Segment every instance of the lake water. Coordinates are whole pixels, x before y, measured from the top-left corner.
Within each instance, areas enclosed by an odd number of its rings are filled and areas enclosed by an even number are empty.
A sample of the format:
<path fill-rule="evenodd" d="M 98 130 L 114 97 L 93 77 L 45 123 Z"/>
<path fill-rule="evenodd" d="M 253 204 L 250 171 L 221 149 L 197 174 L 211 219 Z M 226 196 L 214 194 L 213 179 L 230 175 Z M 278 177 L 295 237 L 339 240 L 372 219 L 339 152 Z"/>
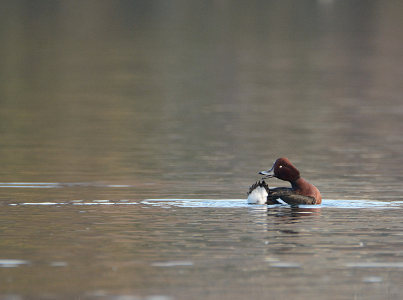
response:
<path fill-rule="evenodd" d="M 0 300 L 45 299 L 163 300 L 202 299 L 399 299 L 403 298 L 403 171 L 403 55 L 403 5 L 397 1 L 322 1 L 84 1 L 2 1 L 0 19 Z M 285 155 L 300 169 L 303 176 L 319 188 L 324 198 L 323 205 L 299 207 L 246 205 L 246 193 L 250 185 L 259 178 L 257 171 L 268 169 L 276 158 Z M 272 178 L 270 186 L 285 186 L 284 182 Z"/>

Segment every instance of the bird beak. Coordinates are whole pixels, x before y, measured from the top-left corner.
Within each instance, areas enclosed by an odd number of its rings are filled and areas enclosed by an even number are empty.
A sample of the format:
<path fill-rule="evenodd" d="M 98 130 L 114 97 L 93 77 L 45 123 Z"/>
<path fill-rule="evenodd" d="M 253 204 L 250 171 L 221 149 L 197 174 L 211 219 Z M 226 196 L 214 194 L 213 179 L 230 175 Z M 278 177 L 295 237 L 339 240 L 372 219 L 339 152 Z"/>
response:
<path fill-rule="evenodd" d="M 265 177 L 263 178 L 270 178 L 274 177 L 274 167 L 269 170 L 267 171 L 260 171 L 259 173 L 260 175 L 264 175 Z"/>

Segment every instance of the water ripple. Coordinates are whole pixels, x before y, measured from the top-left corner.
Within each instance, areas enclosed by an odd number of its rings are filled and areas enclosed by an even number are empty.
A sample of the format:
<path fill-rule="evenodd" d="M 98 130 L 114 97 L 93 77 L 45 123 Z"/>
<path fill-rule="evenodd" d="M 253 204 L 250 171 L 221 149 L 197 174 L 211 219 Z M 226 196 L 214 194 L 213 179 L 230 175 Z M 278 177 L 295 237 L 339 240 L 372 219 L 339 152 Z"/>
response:
<path fill-rule="evenodd" d="M 139 204 L 138 202 L 130 201 L 124 199 L 122 200 L 117 201 L 105 200 L 95 200 L 89 201 L 77 200 L 73 200 L 66 202 L 31 202 L 15 203 L 11 203 L 7 205 L 11 206 L 51 206 L 58 205 L 56 206 L 69 205 L 80 206 L 101 205 L 135 205 Z"/>
<path fill-rule="evenodd" d="M 7 204 L 11 206 L 32 206 L 75 205 L 79 206 L 102 205 L 136 205 L 140 204 L 158 207 L 163 207 L 168 208 L 172 207 L 195 208 L 246 208 L 256 210 L 264 210 L 272 208 L 285 207 L 290 207 L 286 204 L 274 205 L 252 205 L 247 203 L 245 199 L 147 199 L 140 202 L 132 201 L 124 199 L 118 201 L 106 200 L 100 200 L 95 200 L 90 201 L 78 200 L 73 200 L 65 202 L 33 202 L 13 203 Z M 336 200 L 328 199 L 323 201 L 321 205 L 300 205 L 299 208 L 316 209 L 326 208 L 349 209 L 364 209 L 368 208 L 377 209 L 394 209 L 403 208 L 403 201 L 392 201 L 356 200 Z M 301 213 L 309 214 L 311 211 L 301 211 Z"/>
<path fill-rule="evenodd" d="M 17 267 L 23 265 L 29 264 L 29 262 L 25 260 L 13 259 L 0 259 L 0 267 L 8 268 Z"/>
<path fill-rule="evenodd" d="M 162 207 L 172 206 L 177 207 L 194 207 L 207 208 L 211 207 L 218 208 L 258 208 L 285 207 L 290 207 L 287 205 L 248 205 L 245 199 L 170 199 L 147 199 L 141 202 L 143 204 Z M 364 200 L 338 200 L 328 199 L 323 201 L 321 205 L 300 205 L 301 208 L 341 208 L 345 209 L 366 208 L 378 208 L 382 209 L 401 208 L 403 207 L 403 201 L 394 201 L 388 202 L 384 201 Z"/>
<path fill-rule="evenodd" d="M 49 182 L 0 182 L 0 188 L 52 188 L 75 187 L 96 187 L 119 188 L 125 188 L 132 187 L 131 185 L 115 184 L 106 184 L 90 182 L 75 182 L 69 183 Z"/>

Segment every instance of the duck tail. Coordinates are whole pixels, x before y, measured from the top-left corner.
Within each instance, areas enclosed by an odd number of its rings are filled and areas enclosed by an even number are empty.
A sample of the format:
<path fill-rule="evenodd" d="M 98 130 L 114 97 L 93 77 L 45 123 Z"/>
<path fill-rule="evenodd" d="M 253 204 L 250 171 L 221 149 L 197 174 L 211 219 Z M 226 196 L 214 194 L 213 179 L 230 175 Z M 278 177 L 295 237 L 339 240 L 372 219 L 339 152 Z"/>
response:
<path fill-rule="evenodd" d="M 267 184 L 263 179 L 262 181 L 258 181 L 251 185 L 248 192 L 247 191 L 247 195 L 248 195 L 254 190 L 259 187 L 261 187 L 265 188 L 265 189 L 269 195 L 270 191 L 270 190 Z"/>

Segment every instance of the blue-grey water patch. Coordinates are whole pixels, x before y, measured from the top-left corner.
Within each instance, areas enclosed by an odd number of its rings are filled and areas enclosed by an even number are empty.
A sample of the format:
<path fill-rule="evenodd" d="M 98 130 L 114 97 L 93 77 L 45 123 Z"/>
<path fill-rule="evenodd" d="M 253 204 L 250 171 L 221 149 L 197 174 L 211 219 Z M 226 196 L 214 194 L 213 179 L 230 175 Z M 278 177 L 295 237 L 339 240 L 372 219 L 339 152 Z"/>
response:
<path fill-rule="evenodd" d="M 29 205 L 33 206 L 74 205 L 88 206 L 93 205 L 136 205 L 141 204 L 160 207 L 209 208 L 238 208 L 261 209 L 268 209 L 278 207 L 290 207 L 286 204 L 272 205 L 252 205 L 247 203 L 245 199 L 148 199 L 138 202 L 125 199 L 114 201 L 106 199 L 98 199 L 89 201 L 79 200 L 73 200 L 65 202 L 52 201 L 40 202 L 9 203 L 10 206 L 25 206 Z M 378 209 L 394 209 L 403 208 L 403 201 L 387 201 L 365 200 L 344 200 L 324 199 L 321 205 L 299 205 L 300 208 L 314 209 L 323 208 L 357 209 L 363 209 L 367 208 Z M 309 211 L 301 211 L 301 213 L 309 213 Z"/>
<path fill-rule="evenodd" d="M 68 263 L 63 261 L 53 261 L 55 262 L 51 262 L 50 265 L 50 266 L 55 267 L 64 267 L 68 266 Z"/>
<path fill-rule="evenodd" d="M 146 199 L 140 203 L 147 205 L 165 207 L 169 206 L 180 207 L 196 207 L 233 208 L 255 208 L 288 207 L 288 205 L 255 205 L 247 204 L 246 199 Z M 300 208 L 341 208 L 345 209 L 364 208 L 378 208 L 382 209 L 401 208 L 403 207 L 403 201 L 390 201 L 392 202 L 369 200 L 344 200 L 324 199 L 321 205 L 301 205 Z"/>
<path fill-rule="evenodd" d="M 131 185 L 119 184 L 107 184 L 95 182 L 0 182 L 0 188 L 37 188 L 41 189 L 54 188 L 79 187 L 92 187 L 121 188 L 125 188 L 132 187 Z"/>
<path fill-rule="evenodd" d="M 22 265 L 26 265 L 29 264 L 29 261 L 17 259 L 0 259 L 0 267 L 7 268 L 17 267 Z"/>
<path fill-rule="evenodd" d="M 133 201 L 132 201 L 125 199 L 117 201 L 115 201 L 104 199 L 106 200 L 94 200 L 90 201 L 78 200 L 73 200 L 65 202 L 57 202 L 59 201 L 52 202 L 46 201 L 48 202 L 32 202 L 12 203 L 7 204 L 10 206 L 60 206 L 67 205 L 82 206 L 103 205 L 136 205 L 140 203 Z"/>
<path fill-rule="evenodd" d="M 166 261 L 162 262 L 155 262 L 151 264 L 152 266 L 159 267 L 174 267 L 189 266 L 193 266 L 193 262 L 191 261 Z"/>

